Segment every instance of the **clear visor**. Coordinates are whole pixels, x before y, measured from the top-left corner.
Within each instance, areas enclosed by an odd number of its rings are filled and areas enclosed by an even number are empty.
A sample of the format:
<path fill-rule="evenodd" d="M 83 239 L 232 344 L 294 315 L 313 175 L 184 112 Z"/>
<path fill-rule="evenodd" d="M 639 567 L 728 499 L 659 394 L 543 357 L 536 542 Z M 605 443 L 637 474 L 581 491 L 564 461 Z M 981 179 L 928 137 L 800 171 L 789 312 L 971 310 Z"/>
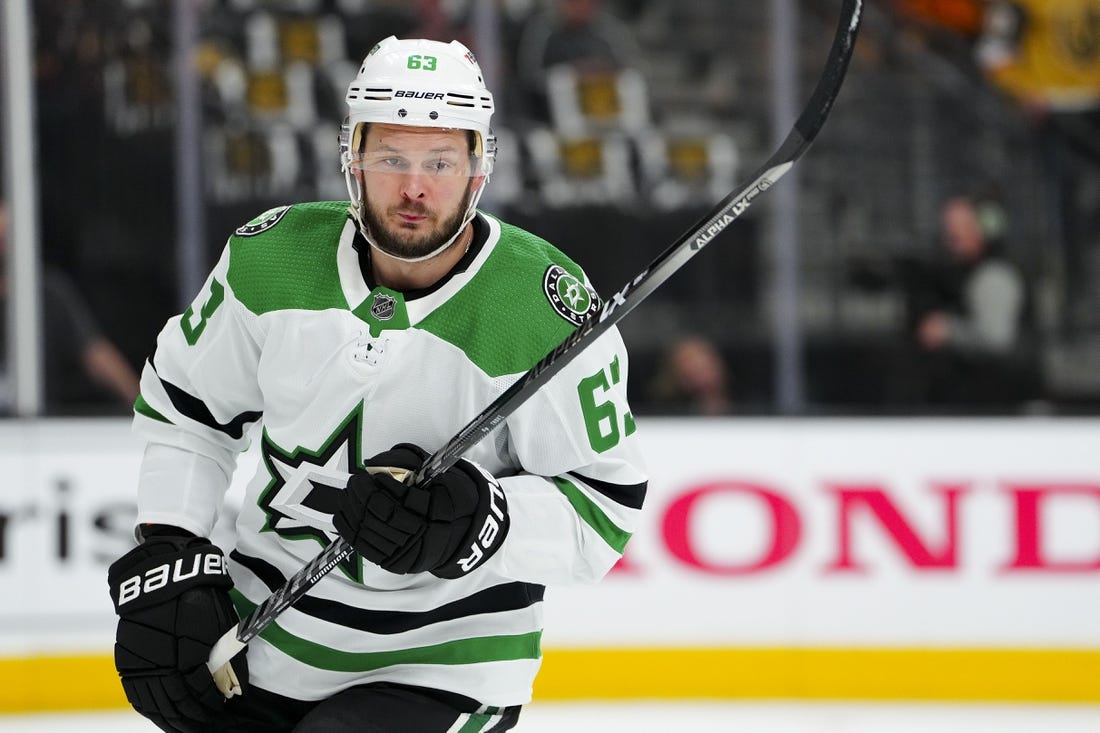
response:
<path fill-rule="evenodd" d="M 350 153 L 348 165 L 352 170 L 375 174 L 424 175 L 434 177 L 470 177 L 478 175 L 476 158 L 461 150 L 431 150 L 423 151 L 401 150 L 381 150 L 362 153 Z"/>
<path fill-rule="evenodd" d="M 340 141 L 342 162 L 346 170 L 376 174 L 423 175 L 440 178 L 447 177 L 464 177 L 468 178 L 487 175 L 491 169 L 491 155 L 487 158 L 484 154 L 481 137 L 471 132 L 469 146 L 465 140 L 440 147 L 415 145 L 395 147 L 384 142 L 378 147 L 368 150 L 360 150 L 367 145 L 365 138 L 367 123 L 360 123 L 350 127 L 346 119 L 341 128 Z M 495 147 L 495 138 L 490 144 Z"/>

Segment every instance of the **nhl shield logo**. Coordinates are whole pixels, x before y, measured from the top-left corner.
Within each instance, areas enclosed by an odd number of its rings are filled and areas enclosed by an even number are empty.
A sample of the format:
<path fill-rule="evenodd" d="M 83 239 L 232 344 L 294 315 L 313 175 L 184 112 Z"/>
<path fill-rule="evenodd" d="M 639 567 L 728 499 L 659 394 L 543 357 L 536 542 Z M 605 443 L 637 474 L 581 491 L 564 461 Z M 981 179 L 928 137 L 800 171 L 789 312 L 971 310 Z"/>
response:
<path fill-rule="evenodd" d="M 395 315 L 396 309 L 396 299 L 391 295 L 384 293 L 379 293 L 375 298 L 370 308 L 370 312 L 373 317 L 380 321 L 388 321 Z"/>
<path fill-rule="evenodd" d="M 588 316 L 599 309 L 599 297 L 582 282 L 559 265 L 551 265 L 546 271 L 544 277 L 544 292 L 555 312 L 575 326 L 580 326 Z"/>

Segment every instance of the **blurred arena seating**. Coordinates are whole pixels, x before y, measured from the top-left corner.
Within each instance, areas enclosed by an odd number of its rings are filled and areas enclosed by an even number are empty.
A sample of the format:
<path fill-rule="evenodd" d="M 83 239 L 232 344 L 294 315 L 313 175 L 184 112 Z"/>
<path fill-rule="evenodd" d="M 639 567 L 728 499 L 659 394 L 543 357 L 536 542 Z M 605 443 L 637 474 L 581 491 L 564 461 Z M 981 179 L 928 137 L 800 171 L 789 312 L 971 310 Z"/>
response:
<path fill-rule="evenodd" d="M 819 141 L 800 166 L 801 300 L 809 410 L 875 412 L 919 407 L 892 408 L 891 375 L 907 323 L 905 289 L 898 283 L 872 289 L 853 273 L 854 262 L 888 269 L 901 260 L 929 258 L 937 247 L 937 206 L 947 196 L 964 190 L 995 196 L 1009 216 L 1005 243 L 1033 279 L 1044 371 L 1044 409 L 1086 411 L 1100 400 L 1100 310 L 1081 277 L 1100 277 L 1100 241 L 1094 236 L 1100 197 L 1094 186 L 1075 187 L 1077 198 L 1059 203 L 1050 168 L 1065 152 L 1018 107 L 983 80 L 971 54 L 976 28 L 972 8 L 936 26 L 937 3 L 873 0 L 843 95 Z M 501 78 L 491 81 L 498 103 L 499 164 L 482 206 L 547 238 L 583 263 L 601 292 L 617 289 L 764 160 L 771 148 L 770 3 L 720 0 L 608 0 L 604 6 L 626 25 L 641 50 L 635 67 L 592 73 L 562 65 L 547 71 L 546 109 L 526 105 L 516 70 L 519 40 L 544 3 L 499 0 Z M 171 157 L 174 111 L 169 3 L 129 0 L 121 8 L 50 0 L 35 4 L 39 35 L 41 140 L 59 140 L 104 164 L 82 175 L 96 212 L 76 232 L 65 227 L 68 180 L 44 179 L 44 254 L 89 283 L 89 298 L 104 321 L 119 324 L 118 339 L 138 364 L 150 348 L 154 327 L 175 309 L 165 295 L 171 278 Z M 234 227 L 269 207 L 293 201 L 345 198 L 336 142 L 345 85 L 364 54 L 384 36 L 417 33 L 429 7 L 476 49 L 472 0 L 428 4 L 378 0 L 206 0 L 199 4 L 199 47 L 194 57 L 202 85 L 204 198 L 210 259 Z M 711 340 L 729 360 L 738 412 L 772 412 L 771 258 L 763 203 L 623 323 L 638 375 L 631 385 L 644 412 L 645 384 L 672 332 L 690 331 Z M 835 2 L 800 0 L 798 70 L 804 99 L 818 76 L 835 21 Z M 142 271 L 131 292 L 149 307 L 119 306 L 113 276 Z M 65 152 L 47 144 L 43 163 L 63 165 Z M 1095 177 L 1096 158 L 1080 164 L 1079 178 Z M 1056 235 L 1077 239 L 1052 247 Z M 128 174 L 104 173 L 119 164 Z M 138 223 L 126 212 L 142 210 Z"/>

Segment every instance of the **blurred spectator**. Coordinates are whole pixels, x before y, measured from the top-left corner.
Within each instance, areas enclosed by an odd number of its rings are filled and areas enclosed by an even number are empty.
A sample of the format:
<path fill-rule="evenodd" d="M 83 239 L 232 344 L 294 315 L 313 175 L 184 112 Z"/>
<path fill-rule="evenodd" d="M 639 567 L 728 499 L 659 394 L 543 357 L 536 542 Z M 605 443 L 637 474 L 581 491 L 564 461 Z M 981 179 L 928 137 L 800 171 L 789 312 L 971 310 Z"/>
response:
<path fill-rule="evenodd" d="M 603 8 L 603 0 L 553 0 L 549 8 L 532 16 L 525 25 L 520 40 L 516 62 L 517 74 L 530 116 L 548 120 L 547 94 L 548 72 L 556 66 L 568 65 L 581 75 L 604 75 L 638 67 L 639 54 L 630 29 L 619 19 Z"/>
<path fill-rule="evenodd" d="M 1095 316 L 1095 278 L 1096 220 L 1100 213 L 1100 199 L 1095 192 L 1100 162 L 1100 0 L 991 0 L 977 57 L 989 80 L 1013 98 L 1029 113 L 1044 144 L 1045 162 L 1062 206 L 1056 208 L 1065 277 L 1065 302 L 1072 305 L 1067 316 L 1066 333 L 1077 334 L 1082 329 L 1091 329 Z"/>
<path fill-rule="evenodd" d="M 969 37 L 977 36 L 982 26 L 984 0 L 892 0 L 892 6 L 904 16 L 926 25 L 942 28 Z"/>
<path fill-rule="evenodd" d="M 647 401 L 655 411 L 668 414 L 720 415 L 731 413 L 731 402 L 728 392 L 726 368 L 722 356 L 711 342 L 699 336 L 687 336 L 676 342 L 665 355 L 656 376 L 650 386 Z"/>
<path fill-rule="evenodd" d="M 888 0 L 888 4 L 903 22 L 899 38 L 905 46 L 910 47 L 914 45 L 927 49 L 961 66 L 968 66 L 972 64 L 974 46 L 981 32 L 986 0 Z"/>
<path fill-rule="evenodd" d="M 84 300 L 69 279 L 59 271 L 47 268 L 42 271 L 42 333 L 45 355 L 44 365 L 46 412 L 50 414 L 68 414 L 128 408 L 138 395 L 138 380 L 135 372 L 115 347 L 101 332 Z M 7 207 L 0 201 L 0 317 L 0 372 L 5 369 L 8 282 L 7 277 Z M 10 409 L 11 395 L 0 392 L 0 415 Z M 11 383 L 0 375 L 0 389 Z"/>
<path fill-rule="evenodd" d="M 929 403 L 943 405 L 982 405 L 1001 408 L 1034 397 L 1037 375 L 1034 344 L 1031 339 L 1028 288 L 1020 271 L 1005 255 L 997 236 L 999 211 L 990 202 L 980 205 L 965 196 L 948 199 L 942 209 L 942 232 L 949 259 L 942 268 L 931 269 L 923 291 L 912 294 L 911 307 L 916 308 L 913 335 L 918 350 L 917 365 L 921 372 L 917 395 Z"/>
<path fill-rule="evenodd" d="M 1033 109 L 1074 112 L 1100 108 L 1100 43 L 1097 39 L 1097 24 L 1100 20 L 1100 3 L 1077 0 L 990 0 L 977 53 L 979 61 L 994 83 Z"/>

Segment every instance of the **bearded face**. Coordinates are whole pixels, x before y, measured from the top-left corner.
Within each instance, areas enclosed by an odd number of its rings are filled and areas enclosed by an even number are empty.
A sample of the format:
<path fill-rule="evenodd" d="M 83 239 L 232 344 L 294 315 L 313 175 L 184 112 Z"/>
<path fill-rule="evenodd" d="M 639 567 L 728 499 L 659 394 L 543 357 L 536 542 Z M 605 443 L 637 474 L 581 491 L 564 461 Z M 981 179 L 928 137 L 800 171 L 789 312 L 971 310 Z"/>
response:
<path fill-rule="evenodd" d="M 364 202 L 363 217 L 374 245 L 386 254 L 405 259 L 420 258 L 433 252 L 454 236 L 462 224 L 472 193 L 469 189 L 460 201 L 447 211 L 434 210 L 425 203 L 413 200 L 387 206 L 385 202 L 376 203 L 368 186 L 364 188 Z"/>
<path fill-rule="evenodd" d="M 454 237 L 462 225 L 473 194 L 484 179 L 471 176 L 471 160 L 468 136 L 465 131 L 377 124 L 371 125 L 356 163 L 363 197 L 362 218 L 374 246 L 387 254 L 404 259 L 421 258 L 432 254 Z"/>

